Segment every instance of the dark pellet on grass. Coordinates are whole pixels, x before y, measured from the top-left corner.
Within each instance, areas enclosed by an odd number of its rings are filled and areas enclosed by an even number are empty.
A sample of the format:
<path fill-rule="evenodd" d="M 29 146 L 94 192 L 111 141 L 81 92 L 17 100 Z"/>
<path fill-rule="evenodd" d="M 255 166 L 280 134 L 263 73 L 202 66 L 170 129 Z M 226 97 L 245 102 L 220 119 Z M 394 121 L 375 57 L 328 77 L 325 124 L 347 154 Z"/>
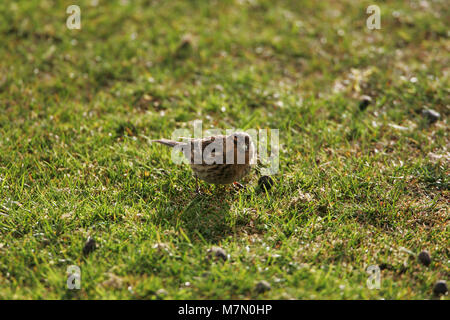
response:
<path fill-rule="evenodd" d="M 425 109 L 422 111 L 422 115 L 431 123 L 437 122 L 440 118 L 440 114 L 434 110 L 430 109 Z"/>
<path fill-rule="evenodd" d="M 191 35 L 187 34 L 188 35 L 183 36 L 177 48 L 176 49 L 174 56 L 175 59 L 184 59 L 188 57 L 194 50 L 194 46 L 193 39 Z"/>
<path fill-rule="evenodd" d="M 436 282 L 433 288 L 433 293 L 438 296 L 440 295 L 444 295 L 448 293 L 448 288 L 445 280 L 440 280 Z"/>
<path fill-rule="evenodd" d="M 385 263 L 381 263 L 379 266 L 380 270 L 392 270 L 392 268 L 393 270 L 392 265 Z"/>
<path fill-rule="evenodd" d="M 219 247 L 212 247 L 214 248 L 209 249 L 207 253 L 209 258 L 213 258 L 217 260 L 220 259 L 224 261 L 228 260 L 227 259 L 227 254 L 225 250 Z"/>
<path fill-rule="evenodd" d="M 271 290 L 271 286 L 267 281 L 263 280 L 257 283 L 255 288 L 256 292 L 261 293 Z"/>
<path fill-rule="evenodd" d="M 431 264 L 431 258 L 429 253 L 427 252 L 429 251 L 423 251 L 419 253 L 418 258 L 418 259 L 423 265 L 428 266 Z"/>
<path fill-rule="evenodd" d="M 369 105 L 372 102 L 372 98 L 369 96 L 363 95 L 365 96 L 362 96 L 360 101 L 359 106 L 360 111 L 364 111 Z"/>
<path fill-rule="evenodd" d="M 90 254 L 92 252 L 96 249 L 96 242 L 93 238 L 89 237 L 88 238 L 83 248 L 83 254 L 86 255 Z"/>
<path fill-rule="evenodd" d="M 274 182 L 272 178 L 268 176 L 263 176 L 259 178 L 258 183 L 258 184 L 261 189 L 265 189 L 268 191 L 271 189 L 274 184 Z"/>

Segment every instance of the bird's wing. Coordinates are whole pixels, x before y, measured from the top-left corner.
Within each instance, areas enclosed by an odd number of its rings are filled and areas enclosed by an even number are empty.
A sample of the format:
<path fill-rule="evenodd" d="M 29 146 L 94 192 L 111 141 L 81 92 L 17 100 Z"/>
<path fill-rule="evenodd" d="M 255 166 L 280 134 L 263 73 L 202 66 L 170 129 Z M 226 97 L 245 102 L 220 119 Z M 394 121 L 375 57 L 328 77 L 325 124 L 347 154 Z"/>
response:
<path fill-rule="evenodd" d="M 223 157 L 222 163 L 225 163 L 225 158 L 226 142 L 224 136 L 219 135 L 217 136 L 213 136 L 200 139 L 191 140 L 191 160 L 193 164 L 195 154 L 201 149 L 200 155 L 202 160 L 202 163 L 205 158 L 213 158 L 216 156 L 216 152 L 220 152 Z M 214 142 L 219 142 L 220 140 L 223 144 L 221 149 L 214 148 L 209 150 L 207 154 L 204 154 L 205 150 L 208 146 Z"/>

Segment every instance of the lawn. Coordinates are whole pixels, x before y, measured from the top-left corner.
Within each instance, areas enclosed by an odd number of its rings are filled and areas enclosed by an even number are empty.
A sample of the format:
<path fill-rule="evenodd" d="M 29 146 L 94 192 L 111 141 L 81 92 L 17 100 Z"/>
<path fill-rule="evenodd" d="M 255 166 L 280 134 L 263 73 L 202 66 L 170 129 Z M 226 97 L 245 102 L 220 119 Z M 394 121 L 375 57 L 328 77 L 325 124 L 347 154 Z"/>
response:
<path fill-rule="evenodd" d="M 436 299 L 432 289 L 437 280 L 450 280 L 449 151 L 449 31 L 450 12 L 447 1 L 292 1 L 254 0 L 199 1 L 113 1 L 93 0 L 77 1 L 0 1 L 0 299 Z M 175 129 L 191 128 L 194 120 L 203 120 L 203 128 L 280 129 L 279 169 L 272 190 L 260 190 L 256 171 L 243 181 L 246 189 L 220 188 L 202 182 L 203 195 L 197 195 L 189 166 L 172 163 L 170 150 L 148 140 L 171 136 Z M 81 8 L 81 30 L 66 28 L 66 7 L 75 3 Z M 381 29 L 368 30 L 366 7 L 377 3 L 381 10 Z M 73 265 L 81 269 L 80 290 L 67 289 L 68 268 Z M 368 266 L 377 265 L 381 273 L 380 289 L 368 289 Z M 431 254 L 431 263 L 425 267 L 416 256 L 424 249 Z M 437 119 L 422 112 L 429 108 L 441 114 Z M 84 246 L 89 236 L 95 241 L 90 253 Z M 209 250 L 215 246 L 224 250 L 217 258 Z"/>

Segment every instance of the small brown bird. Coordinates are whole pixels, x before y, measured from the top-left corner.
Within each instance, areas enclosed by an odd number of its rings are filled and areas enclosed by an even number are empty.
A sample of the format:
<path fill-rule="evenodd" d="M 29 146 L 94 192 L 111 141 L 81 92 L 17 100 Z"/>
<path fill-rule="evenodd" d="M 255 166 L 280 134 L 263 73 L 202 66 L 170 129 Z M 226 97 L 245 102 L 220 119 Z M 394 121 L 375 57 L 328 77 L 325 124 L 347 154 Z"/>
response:
<path fill-rule="evenodd" d="M 243 132 L 236 132 L 227 136 L 219 135 L 208 137 L 201 139 L 191 139 L 186 142 L 179 142 L 165 139 L 153 140 L 153 142 L 157 142 L 171 147 L 175 147 L 181 149 L 188 160 L 196 178 L 196 191 L 199 192 L 198 183 L 197 178 L 212 184 L 216 184 L 221 185 L 235 183 L 248 174 L 255 163 L 255 148 L 250 135 Z"/>

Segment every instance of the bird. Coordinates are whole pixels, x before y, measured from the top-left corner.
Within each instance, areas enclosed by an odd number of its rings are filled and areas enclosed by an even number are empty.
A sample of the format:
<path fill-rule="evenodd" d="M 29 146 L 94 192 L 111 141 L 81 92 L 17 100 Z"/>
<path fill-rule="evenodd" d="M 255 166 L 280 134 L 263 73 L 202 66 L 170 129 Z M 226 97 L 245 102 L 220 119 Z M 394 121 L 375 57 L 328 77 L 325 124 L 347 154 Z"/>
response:
<path fill-rule="evenodd" d="M 233 184 L 242 187 L 237 181 L 248 175 L 256 162 L 255 147 L 250 135 L 244 132 L 235 132 L 228 135 L 218 135 L 201 138 L 192 139 L 188 138 L 188 141 L 181 142 L 165 139 L 152 140 L 152 142 L 156 142 L 174 148 L 179 148 L 187 159 L 196 180 L 196 192 L 200 194 L 198 182 L 198 178 L 210 184 L 219 185 Z"/>

